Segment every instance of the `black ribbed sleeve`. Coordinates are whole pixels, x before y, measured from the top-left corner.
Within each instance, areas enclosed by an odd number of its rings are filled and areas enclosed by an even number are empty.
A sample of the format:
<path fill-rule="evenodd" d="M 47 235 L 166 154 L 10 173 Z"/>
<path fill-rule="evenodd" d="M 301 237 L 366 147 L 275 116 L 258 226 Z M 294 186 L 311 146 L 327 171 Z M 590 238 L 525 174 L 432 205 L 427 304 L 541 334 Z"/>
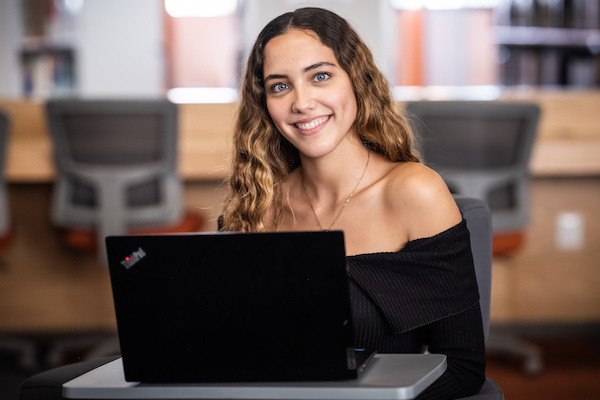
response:
<path fill-rule="evenodd" d="M 399 252 L 366 254 L 347 257 L 357 346 L 374 347 L 381 353 L 408 353 L 421 352 L 426 345 L 430 353 L 446 354 L 448 366 L 444 374 L 418 398 L 453 399 L 477 393 L 485 379 L 485 350 L 478 292 L 468 231 L 464 220 L 457 225 L 433 237 L 410 241 Z"/>

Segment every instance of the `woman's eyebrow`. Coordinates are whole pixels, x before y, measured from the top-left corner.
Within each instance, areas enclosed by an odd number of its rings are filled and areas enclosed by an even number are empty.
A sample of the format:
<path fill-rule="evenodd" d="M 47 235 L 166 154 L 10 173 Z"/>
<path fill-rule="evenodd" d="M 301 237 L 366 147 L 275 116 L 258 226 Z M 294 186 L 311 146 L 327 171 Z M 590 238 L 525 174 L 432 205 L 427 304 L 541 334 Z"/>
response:
<path fill-rule="evenodd" d="M 303 72 L 308 72 L 312 70 L 317 69 L 323 66 L 328 66 L 337 67 L 337 65 L 333 63 L 322 61 L 324 62 L 320 62 L 310 65 L 303 69 Z M 264 78 L 264 82 L 274 79 L 287 79 L 288 77 L 287 75 L 279 74 L 270 74 Z"/>
<path fill-rule="evenodd" d="M 276 79 L 286 79 L 288 78 L 287 75 L 275 74 L 271 74 L 269 75 L 262 80 L 265 82 L 269 80 Z"/>
<path fill-rule="evenodd" d="M 323 66 L 330 66 L 337 67 L 337 65 L 333 63 L 323 61 L 325 62 L 322 62 L 316 63 L 305 68 L 304 67 L 304 72 L 306 72 L 319 68 Z"/>

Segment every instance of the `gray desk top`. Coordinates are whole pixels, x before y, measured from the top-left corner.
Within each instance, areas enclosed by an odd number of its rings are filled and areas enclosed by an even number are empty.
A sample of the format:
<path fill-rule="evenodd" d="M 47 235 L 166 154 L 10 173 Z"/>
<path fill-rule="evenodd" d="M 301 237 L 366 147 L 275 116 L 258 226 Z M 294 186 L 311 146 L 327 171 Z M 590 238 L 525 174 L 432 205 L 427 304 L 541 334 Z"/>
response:
<path fill-rule="evenodd" d="M 445 355 L 427 354 L 378 354 L 359 379 L 330 382 L 303 382 L 191 384 L 145 384 L 125 381 L 121 358 L 113 361 L 68 382 L 63 385 L 63 397 L 75 399 L 251 399 L 342 399 L 398 400 L 414 398 L 441 375 L 446 368 L 446 359 Z"/>

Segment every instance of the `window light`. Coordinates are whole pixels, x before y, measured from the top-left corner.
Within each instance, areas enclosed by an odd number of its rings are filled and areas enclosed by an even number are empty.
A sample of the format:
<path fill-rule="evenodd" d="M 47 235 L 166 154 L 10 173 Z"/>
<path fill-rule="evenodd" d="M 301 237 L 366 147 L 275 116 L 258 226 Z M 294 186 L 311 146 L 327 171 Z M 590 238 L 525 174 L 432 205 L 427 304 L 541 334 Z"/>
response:
<path fill-rule="evenodd" d="M 168 14 L 173 17 L 215 17 L 229 15 L 235 12 L 237 8 L 237 0 L 164 0 L 165 8 Z"/>
<path fill-rule="evenodd" d="M 433 9 L 451 9 L 474 8 L 494 8 L 500 4 L 500 0 L 391 0 L 391 3 L 394 8 L 401 9 L 418 9 L 422 8 Z"/>

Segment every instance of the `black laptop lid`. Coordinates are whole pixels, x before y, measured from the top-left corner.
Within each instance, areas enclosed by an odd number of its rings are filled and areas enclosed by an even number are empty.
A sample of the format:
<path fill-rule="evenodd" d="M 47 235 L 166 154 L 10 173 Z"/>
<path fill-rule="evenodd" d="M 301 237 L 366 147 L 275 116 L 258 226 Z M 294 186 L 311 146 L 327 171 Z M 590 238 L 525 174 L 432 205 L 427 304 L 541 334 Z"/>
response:
<path fill-rule="evenodd" d="M 342 232 L 290 232 L 286 233 L 227 233 L 180 235 L 107 237 L 107 248 L 120 341 L 126 380 L 146 382 L 209 382 L 234 381 L 325 380 L 356 378 L 353 336 L 343 236 Z"/>

